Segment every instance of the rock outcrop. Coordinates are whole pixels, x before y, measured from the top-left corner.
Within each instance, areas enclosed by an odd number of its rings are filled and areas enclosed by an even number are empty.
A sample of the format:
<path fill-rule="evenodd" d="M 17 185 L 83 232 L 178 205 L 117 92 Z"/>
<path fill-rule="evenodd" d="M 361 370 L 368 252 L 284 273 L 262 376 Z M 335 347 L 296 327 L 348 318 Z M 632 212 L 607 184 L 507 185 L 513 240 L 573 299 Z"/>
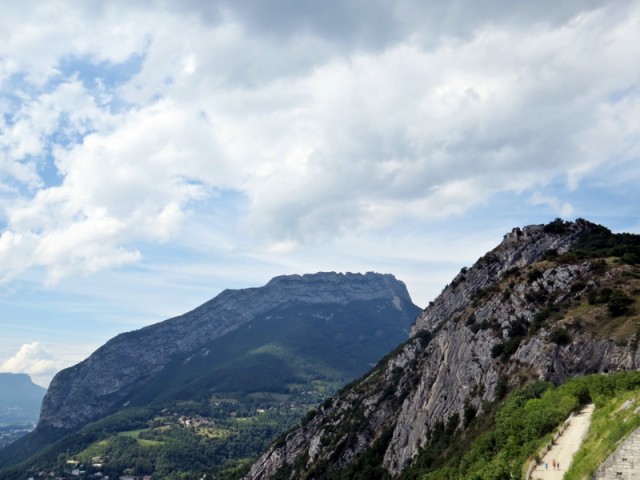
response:
<path fill-rule="evenodd" d="M 581 220 L 574 223 L 554 222 L 550 224 L 515 229 L 493 250 L 478 260 L 472 268 L 462 270 L 415 322 L 411 339 L 350 388 L 321 406 L 315 415 L 266 452 L 252 467 L 245 479 L 289 478 L 302 479 L 326 478 L 328 472 L 349 466 L 366 452 L 384 452 L 380 465 L 395 477 L 409 466 L 423 448 L 427 448 L 431 433 L 441 428 L 463 429 L 464 417 L 482 412 L 483 406 L 502 397 L 507 389 L 541 379 L 561 382 L 575 375 L 637 368 L 638 354 L 635 332 L 623 339 L 598 333 L 598 317 L 581 318 L 577 313 L 597 309 L 587 302 L 587 292 L 596 292 L 606 284 L 625 290 L 623 278 L 629 273 L 630 266 L 570 255 L 580 239 L 603 228 Z"/>
<path fill-rule="evenodd" d="M 236 329 L 259 316 L 288 304 L 344 304 L 357 301 L 382 300 L 392 303 L 395 309 L 415 309 L 404 284 L 392 276 L 373 273 L 355 274 L 320 273 L 311 275 L 298 275 L 275 277 L 265 287 L 225 291 L 210 301 L 188 313 L 139 330 L 119 335 L 100 348 L 84 361 L 59 373 L 52 381 L 43 404 L 38 428 L 75 429 L 91 421 L 104 416 L 120 408 L 133 391 L 163 370 L 174 355 L 197 350 L 201 346 Z"/>

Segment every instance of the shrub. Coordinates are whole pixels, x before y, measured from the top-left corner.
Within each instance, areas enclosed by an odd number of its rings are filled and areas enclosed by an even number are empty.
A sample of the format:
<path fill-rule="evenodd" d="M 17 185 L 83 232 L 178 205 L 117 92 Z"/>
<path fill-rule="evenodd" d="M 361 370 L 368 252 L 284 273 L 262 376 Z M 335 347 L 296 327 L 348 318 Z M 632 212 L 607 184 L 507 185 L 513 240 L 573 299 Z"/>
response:
<path fill-rule="evenodd" d="M 546 301 L 548 297 L 548 292 L 542 288 L 538 290 L 530 291 L 525 294 L 525 299 L 530 303 L 542 303 Z"/>
<path fill-rule="evenodd" d="M 564 328 L 557 328 L 552 331 L 550 335 L 550 340 L 558 345 L 567 345 L 571 342 L 571 338 L 568 331 Z"/>
<path fill-rule="evenodd" d="M 556 317 L 560 315 L 560 309 L 557 305 L 553 304 L 548 304 L 535 315 L 532 324 L 532 328 L 533 332 L 538 331 L 550 318 Z"/>
<path fill-rule="evenodd" d="M 576 281 L 578 282 L 573 283 L 571 287 L 571 292 L 579 292 L 585 289 L 587 286 L 586 282 L 582 281 Z"/>
<path fill-rule="evenodd" d="M 544 232 L 554 234 L 562 234 L 566 232 L 570 226 L 570 222 L 565 222 L 560 218 L 556 218 L 555 220 L 544 226 Z"/>
<path fill-rule="evenodd" d="M 508 377 L 505 375 L 501 375 L 498 380 L 497 385 L 496 383 L 495 394 L 496 400 L 500 400 L 504 397 L 507 392 L 508 386 Z"/>
<path fill-rule="evenodd" d="M 537 269 L 532 269 L 534 270 L 529 271 L 527 275 L 527 278 L 530 284 L 537 280 L 543 277 L 543 273 L 541 270 Z"/>
<path fill-rule="evenodd" d="M 613 290 L 609 296 L 607 303 L 607 308 L 608 312 L 611 317 L 615 317 L 620 316 L 624 314 L 628 311 L 628 307 L 634 302 L 632 298 L 628 297 L 622 290 L 617 289 Z"/>
<path fill-rule="evenodd" d="M 472 422 L 476 415 L 477 410 L 471 403 L 468 399 L 465 402 L 463 413 L 463 425 L 465 428 Z"/>
<path fill-rule="evenodd" d="M 591 263 L 590 267 L 590 271 L 594 273 L 595 274 L 599 275 L 605 272 L 607 268 L 607 265 L 605 260 L 599 259 L 601 260 L 596 260 Z"/>
<path fill-rule="evenodd" d="M 587 299 L 589 304 L 594 305 L 596 304 L 607 303 L 609 300 L 613 291 L 610 287 L 606 287 L 599 290 L 590 290 L 587 295 Z"/>
<path fill-rule="evenodd" d="M 640 262 L 640 254 L 636 252 L 627 252 L 622 255 L 621 260 L 623 263 L 635 265 L 633 264 L 639 264 Z"/>

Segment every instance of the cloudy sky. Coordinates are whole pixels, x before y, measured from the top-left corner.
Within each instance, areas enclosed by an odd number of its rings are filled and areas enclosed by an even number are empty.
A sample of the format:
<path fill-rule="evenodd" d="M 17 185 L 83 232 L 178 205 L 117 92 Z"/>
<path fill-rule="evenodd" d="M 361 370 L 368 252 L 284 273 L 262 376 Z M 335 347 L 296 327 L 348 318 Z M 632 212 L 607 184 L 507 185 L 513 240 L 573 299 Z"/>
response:
<path fill-rule="evenodd" d="M 640 232 L 640 1 L 512 1 L 328 0 L 40 1 L 0 2 L 0 371 L 27 372 L 45 386 L 55 371 L 81 360 L 113 335 L 183 313 L 228 288 L 260 287 L 275 275 L 322 271 L 391 272 L 406 283 L 416 304 L 425 306 L 462 267 L 470 265 L 515 226 L 584 217 L 618 231 Z"/>

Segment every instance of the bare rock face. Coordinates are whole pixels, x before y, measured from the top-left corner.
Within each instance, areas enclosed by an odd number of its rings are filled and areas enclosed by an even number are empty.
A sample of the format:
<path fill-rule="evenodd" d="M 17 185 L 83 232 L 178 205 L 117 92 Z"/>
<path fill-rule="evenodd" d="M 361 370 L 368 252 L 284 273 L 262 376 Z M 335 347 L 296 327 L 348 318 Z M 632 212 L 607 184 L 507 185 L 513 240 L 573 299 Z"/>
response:
<path fill-rule="evenodd" d="M 361 274 L 320 273 L 311 275 L 297 275 L 276 277 L 263 287 L 238 290 L 227 290 L 208 302 L 188 313 L 139 330 L 119 335 L 100 348 L 84 361 L 59 373 L 52 381 L 43 403 L 38 427 L 51 427 L 68 430 L 76 428 L 117 410 L 133 391 L 164 368 L 175 354 L 193 351 L 208 342 L 226 334 L 264 313 L 292 302 L 311 304 L 345 304 L 352 301 L 382 299 L 393 303 L 395 308 L 402 309 L 412 304 L 405 285 L 392 276 L 373 273 Z"/>
<path fill-rule="evenodd" d="M 516 228 L 493 250 L 478 260 L 474 266 L 461 272 L 425 310 L 413 325 L 412 338 L 359 381 L 320 407 L 314 416 L 268 450 L 253 466 L 245 479 L 289 478 L 294 479 L 317 479 L 326 477 L 326 472 L 346 467 L 366 450 L 385 451 L 381 464 L 393 476 L 399 475 L 428 444 L 430 434 L 445 425 L 462 428 L 464 415 L 482 411 L 483 405 L 500 398 L 506 390 L 540 379 L 559 383 L 575 375 L 637 368 L 638 361 L 637 341 L 634 334 L 625 341 L 597 334 L 596 330 L 585 327 L 573 312 L 586 305 L 586 292 L 607 284 L 616 276 L 624 277 L 625 266 L 608 266 L 606 276 L 599 276 L 594 260 L 564 261 L 562 255 L 570 251 L 579 239 L 596 226 L 584 221 Z"/>

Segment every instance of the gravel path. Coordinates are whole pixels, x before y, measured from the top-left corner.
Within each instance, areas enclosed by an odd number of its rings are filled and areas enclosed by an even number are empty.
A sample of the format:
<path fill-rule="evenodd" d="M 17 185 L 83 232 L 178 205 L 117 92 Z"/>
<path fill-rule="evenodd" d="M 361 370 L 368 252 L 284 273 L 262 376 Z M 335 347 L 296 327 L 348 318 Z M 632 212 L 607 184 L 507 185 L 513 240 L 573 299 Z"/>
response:
<path fill-rule="evenodd" d="M 550 451 L 544 456 L 540 464 L 533 473 L 531 478 L 537 480 L 562 480 L 565 472 L 571 463 L 574 455 L 578 450 L 589 427 L 594 408 L 594 404 L 590 404 L 583 408 L 579 414 L 575 415 L 563 433 L 557 440 Z M 559 462 L 560 468 L 554 468 L 552 464 L 554 459 Z M 545 463 L 548 465 L 545 470 Z"/>

